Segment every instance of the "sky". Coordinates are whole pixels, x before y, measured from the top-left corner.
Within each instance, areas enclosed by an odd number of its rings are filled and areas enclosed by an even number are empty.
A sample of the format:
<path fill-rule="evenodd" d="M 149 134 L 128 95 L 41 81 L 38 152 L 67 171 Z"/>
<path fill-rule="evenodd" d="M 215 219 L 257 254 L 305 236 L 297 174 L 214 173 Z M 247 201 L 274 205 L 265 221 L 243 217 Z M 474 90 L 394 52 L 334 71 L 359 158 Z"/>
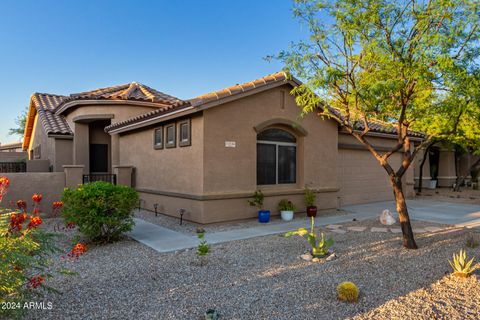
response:
<path fill-rule="evenodd" d="M 121 1 L 84 0 L 80 1 L 43 1 L 3 0 L 0 15 L 0 143 L 17 142 L 21 137 L 8 135 L 8 129 L 15 126 L 14 120 L 28 105 L 31 94 L 37 92 L 67 94 L 136 81 L 177 97 L 185 99 L 232 85 L 255 79 L 279 70 L 283 67 L 279 61 L 267 62 L 265 56 L 287 49 L 290 42 L 297 41 L 306 35 L 306 30 L 292 17 L 292 0 L 221 0 L 143 1 L 139 0 Z"/>

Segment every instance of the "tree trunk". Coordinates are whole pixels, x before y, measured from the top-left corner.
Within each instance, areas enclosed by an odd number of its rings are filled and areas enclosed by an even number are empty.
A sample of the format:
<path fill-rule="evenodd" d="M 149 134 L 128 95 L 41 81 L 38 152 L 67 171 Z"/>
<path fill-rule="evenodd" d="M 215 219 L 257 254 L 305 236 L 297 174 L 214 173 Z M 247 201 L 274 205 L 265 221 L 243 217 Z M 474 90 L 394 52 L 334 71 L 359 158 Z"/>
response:
<path fill-rule="evenodd" d="M 420 193 L 422 192 L 423 182 L 423 168 L 427 158 L 428 157 L 430 148 L 433 146 L 433 142 L 426 147 L 426 148 L 424 152 L 423 158 L 420 165 L 419 172 L 419 180 L 418 193 Z"/>
<path fill-rule="evenodd" d="M 403 246 L 408 249 L 418 249 L 417 245 L 414 239 L 414 235 L 412 230 L 405 198 L 403 191 L 402 186 L 401 178 L 395 176 L 391 176 L 391 181 L 394 192 L 396 204 L 397 212 L 398 212 L 403 236 Z"/>

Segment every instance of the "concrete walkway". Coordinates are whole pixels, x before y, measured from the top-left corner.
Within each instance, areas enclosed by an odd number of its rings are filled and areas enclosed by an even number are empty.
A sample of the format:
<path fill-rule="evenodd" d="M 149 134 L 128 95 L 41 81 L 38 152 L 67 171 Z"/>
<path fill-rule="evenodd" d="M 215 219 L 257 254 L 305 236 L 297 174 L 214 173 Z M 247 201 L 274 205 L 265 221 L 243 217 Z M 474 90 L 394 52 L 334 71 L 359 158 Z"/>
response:
<path fill-rule="evenodd" d="M 460 227 L 480 227 L 480 205 L 459 204 L 444 202 L 438 202 L 423 200 L 409 200 L 407 203 L 411 219 L 444 224 L 450 224 Z M 145 221 L 141 219 L 135 218 L 136 225 L 129 236 L 159 252 L 168 252 L 197 247 L 198 243 L 198 237 L 191 235 L 187 235 Z M 305 218 L 277 224 L 258 224 L 258 226 L 206 234 L 206 239 L 209 244 L 213 244 L 283 233 L 297 229 L 301 227 L 310 228 L 310 221 Z M 378 217 L 385 208 L 396 213 L 395 204 L 391 202 L 379 202 L 342 207 L 348 214 L 336 216 L 322 217 L 316 219 L 316 226 L 322 226 L 338 224 L 352 221 L 353 219 L 362 220 Z"/>
<path fill-rule="evenodd" d="M 480 226 L 480 205 L 465 204 L 425 200 L 407 200 L 407 205 L 411 219 L 431 222 L 443 224 L 451 224 L 460 227 L 475 227 Z M 395 203 L 392 201 L 387 202 L 378 202 L 359 205 L 346 206 L 342 209 L 350 213 L 364 214 L 368 212 L 373 212 L 380 214 L 384 209 L 388 209 L 394 213 L 396 213 Z"/>

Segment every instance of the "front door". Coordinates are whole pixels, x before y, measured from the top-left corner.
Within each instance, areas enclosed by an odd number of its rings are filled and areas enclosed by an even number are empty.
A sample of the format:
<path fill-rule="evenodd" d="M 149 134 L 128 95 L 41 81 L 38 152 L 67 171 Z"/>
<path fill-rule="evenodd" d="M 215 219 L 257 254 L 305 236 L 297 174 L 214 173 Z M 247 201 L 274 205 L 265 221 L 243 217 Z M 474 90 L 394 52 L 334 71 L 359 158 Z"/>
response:
<path fill-rule="evenodd" d="M 108 144 L 90 144 L 90 173 L 108 173 Z"/>

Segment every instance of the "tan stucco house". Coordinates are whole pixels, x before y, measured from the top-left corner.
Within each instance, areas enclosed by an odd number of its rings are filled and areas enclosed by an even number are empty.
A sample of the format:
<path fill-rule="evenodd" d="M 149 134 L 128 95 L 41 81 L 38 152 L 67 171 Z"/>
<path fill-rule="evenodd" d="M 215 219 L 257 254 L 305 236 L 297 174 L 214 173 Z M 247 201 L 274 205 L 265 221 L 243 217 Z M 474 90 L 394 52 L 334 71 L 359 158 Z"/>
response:
<path fill-rule="evenodd" d="M 159 211 L 168 215 L 178 216 L 179 209 L 185 209 L 184 218 L 201 223 L 208 223 L 252 217 L 256 214 L 246 201 L 258 187 L 266 194 L 265 207 L 275 213 L 278 201 L 283 198 L 291 199 L 299 208 L 303 208 L 303 196 L 305 186 L 318 190 L 318 209 L 331 209 L 346 205 L 392 199 L 392 193 L 386 174 L 369 153 L 351 137 L 333 120 L 319 118 L 314 112 L 301 119 L 299 108 L 289 91 L 300 82 L 280 72 L 253 81 L 227 88 L 187 100 L 182 100 L 138 83 L 110 87 L 66 96 L 36 93 L 31 98 L 23 146 L 31 159 L 47 160 L 51 171 L 62 171 L 64 165 L 84 165 L 84 174 L 112 173 L 115 166 L 133 166 L 133 186 L 139 191 L 143 207 L 152 210 L 155 203 Z M 379 151 L 395 143 L 395 129 L 382 124 L 373 124 L 368 135 Z M 413 196 L 414 176 L 413 169 L 409 169 L 404 182 L 407 196 Z M 412 133 L 412 141 L 421 141 L 421 135 Z M 398 165 L 400 154 L 392 156 Z"/>

